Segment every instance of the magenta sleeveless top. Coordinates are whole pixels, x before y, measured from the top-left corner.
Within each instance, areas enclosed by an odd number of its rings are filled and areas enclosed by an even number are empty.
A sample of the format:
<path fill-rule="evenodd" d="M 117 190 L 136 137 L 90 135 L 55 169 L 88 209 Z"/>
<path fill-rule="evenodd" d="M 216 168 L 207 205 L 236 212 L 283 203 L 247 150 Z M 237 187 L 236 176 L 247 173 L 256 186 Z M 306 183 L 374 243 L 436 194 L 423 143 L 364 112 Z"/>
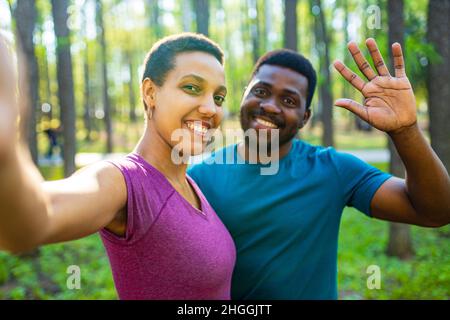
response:
<path fill-rule="evenodd" d="M 165 176 L 138 155 L 132 153 L 121 159 L 110 161 L 121 171 L 125 179 L 127 190 L 127 228 L 125 237 L 118 237 L 104 228 L 100 232 L 111 266 L 116 289 L 120 299 L 230 299 L 231 278 L 235 262 L 236 254 L 234 243 L 229 233 L 194 181 L 187 175 L 188 180 L 196 192 L 201 202 L 201 210 L 196 209 L 174 189 Z"/>

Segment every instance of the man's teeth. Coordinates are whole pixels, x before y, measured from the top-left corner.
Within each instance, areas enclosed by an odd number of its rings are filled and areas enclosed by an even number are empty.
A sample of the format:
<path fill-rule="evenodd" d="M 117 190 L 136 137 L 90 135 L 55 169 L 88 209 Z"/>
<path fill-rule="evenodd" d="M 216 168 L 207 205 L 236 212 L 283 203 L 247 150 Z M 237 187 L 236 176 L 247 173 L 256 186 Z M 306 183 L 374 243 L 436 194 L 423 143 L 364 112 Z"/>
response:
<path fill-rule="evenodd" d="M 257 117 L 256 120 L 256 122 L 267 127 L 272 128 L 278 128 L 278 126 L 273 123 L 262 119 Z"/>
<path fill-rule="evenodd" d="M 206 134 L 208 130 L 208 128 L 201 125 L 189 122 L 185 124 L 187 124 L 188 128 L 199 134 Z"/>

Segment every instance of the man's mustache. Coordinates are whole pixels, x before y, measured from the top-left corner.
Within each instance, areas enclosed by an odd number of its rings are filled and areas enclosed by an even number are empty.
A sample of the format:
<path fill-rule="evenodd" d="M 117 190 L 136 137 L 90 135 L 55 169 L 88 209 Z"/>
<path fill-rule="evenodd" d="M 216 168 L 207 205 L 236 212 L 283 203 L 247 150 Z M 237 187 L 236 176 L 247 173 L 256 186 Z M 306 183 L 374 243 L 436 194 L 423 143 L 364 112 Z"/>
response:
<path fill-rule="evenodd" d="M 253 117 L 259 116 L 263 118 L 267 118 L 267 119 L 275 124 L 280 128 L 284 126 L 284 121 L 281 117 L 277 116 L 275 116 L 272 114 L 265 112 L 264 109 L 260 108 L 258 108 L 254 110 L 249 114 Z"/>

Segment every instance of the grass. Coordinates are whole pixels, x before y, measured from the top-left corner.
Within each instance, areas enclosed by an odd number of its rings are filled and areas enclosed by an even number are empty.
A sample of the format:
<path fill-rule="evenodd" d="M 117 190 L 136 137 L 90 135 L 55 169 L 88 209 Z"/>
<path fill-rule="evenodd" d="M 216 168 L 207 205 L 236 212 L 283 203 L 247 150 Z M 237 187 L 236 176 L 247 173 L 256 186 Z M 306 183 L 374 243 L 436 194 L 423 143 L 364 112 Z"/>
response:
<path fill-rule="evenodd" d="M 404 261 L 385 255 L 388 239 L 388 223 L 365 217 L 355 209 L 347 208 L 343 214 L 340 233 L 338 261 L 339 265 L 338 278 L 340 299 L 450 299 L 450 226 L 438 229 L 430 229 L 411 226 L 411 232 L 415 255 L 412 259 Z M 381 275 L 381 288 L 370 290 L 367 286 L 367 280 L 369 276 L 366 269 L 371 265 L 376 265 L 380 267 Z"/>
<path fill-rule="evenodd" d="M 411 227 L 412 237 L 416 254 L 411 260 L 403 261 L 385 255 L 388 233 L 388 223 L 368 218 L 354 209 L 348 207 L 343 214 L 339 243 L 338 265 L 339 299 L 450 299 L 450 226 L 439 229 L 430 229 Z M 0 299 L 117 299 L 112 279 L 111 271 L 104 248 L 97 234 L 83 239 L 62 244 L 49 245 L 41 248 L 38 257 L 16 257 L 0 252 Z M 379 265 L 381 272 L 381 290 L 368 290 L 366 283 L 368 275 L 366 271 L 369 265 Z M 80 266 L 81 273 L 81 290 L 69 290 L 66 285 L 68 277 L 67 268 L 72 265 Z"/>

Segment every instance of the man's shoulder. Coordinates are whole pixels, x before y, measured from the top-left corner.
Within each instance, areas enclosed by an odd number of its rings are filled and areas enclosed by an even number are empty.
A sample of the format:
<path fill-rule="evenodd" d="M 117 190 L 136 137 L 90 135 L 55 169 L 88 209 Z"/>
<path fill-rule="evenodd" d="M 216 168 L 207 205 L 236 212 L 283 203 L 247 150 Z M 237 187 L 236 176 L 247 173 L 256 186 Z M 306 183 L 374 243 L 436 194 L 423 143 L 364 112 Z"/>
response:
<path fill-rule="evenodd" d="M 229 158 L 235 157 L 236 147 L 236 143 L 228 146 L 218 149 L 209 154 L 203 154 L 196 159 L 193 164 L 189 167 L 188 172 L 189 175 L 194 176 L 200 173 L 205 174 L 208 172 L 213 172 L 219 168 L 216 167 L 225 164 L 232 163 Z"/>
<path fill-rule="evenodd" d="M 337 150 L 333 147 L 326 147 L 318 145 L 314 145 L 304 141 L 296 140 L 295 145 L 295 149 L 296 157 L 300 157 L 309 162 L 314 163 L 319 166 L 323 168 L 324 166 L 327 167 L 334 168 L 339 171 L 349 166 L 352 167 L 364 167 L 368 165 L 365 162 L 352 154 Z M 295 161 L 299 165 L 303 165 L 302 161 Z"/>

